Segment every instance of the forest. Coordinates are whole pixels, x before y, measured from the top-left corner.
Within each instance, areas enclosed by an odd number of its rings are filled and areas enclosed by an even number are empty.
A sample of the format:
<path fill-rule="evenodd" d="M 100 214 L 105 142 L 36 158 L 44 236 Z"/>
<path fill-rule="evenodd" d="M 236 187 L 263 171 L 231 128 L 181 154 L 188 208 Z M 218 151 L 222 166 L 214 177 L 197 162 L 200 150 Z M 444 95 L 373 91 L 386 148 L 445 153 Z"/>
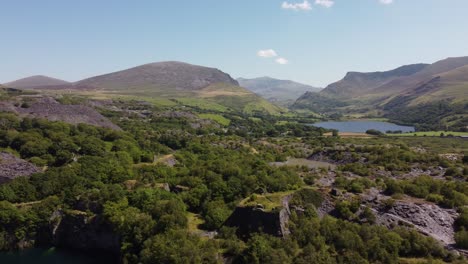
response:
<path fill-rule="evenodd" d="M 280 122 L 277 117 L 269 116 L 255 119 L 237 114 L 223 114 L 230 122 L 227 128 L 213 121 L 201 120 L 189 114 L 170 115 L 156 108 L 150 118 L 102 109 L 103 113 L 121 127 L 121 131 L 81 124 L 75 125 L 41 119 L 20 118 L 12 114 L 0 113 L 0 148 L 47 170 L 28 177 L 20 177 L 0 186 L 0 250 L 13 250 L 30 246 L 48 247 L 58 242 L 50 233 L 55 221 L 76 221 L 83 218 L 101 232 L 110 232 L 118 244 L 98 247 L 100 251 L 114 252 L 123 263 L 218 263 L 228 260 L 234 263 L 393 263 L 416 260 L 420 263 L 464 263 L 464 259 L 434 239 L 406 226 L 387 227 L 376 224 L 375 212 L 369 207 L 362 208 L 359 195 L 375 187 L 393 199 L 385 201 L 388 208 L 403 195 L 420 198 L 460 212 L 455 224 L 457 248 L 468 248 L 468 211 L 464 208 L 468 203 L 468 164 L 466 157 L 457 161 L 449 161 L 432 152 L 416 153 L 405 139 L 390 139 L 377 136 L 372 143 L 364 144 L 355 140 L 321 136 L 326 131 L 290 120 Z M 256 200 L 263 195 L 287 193 L 292 199 L 289 206 L 300 209 L 291 211 L 287 225 L 291 235 L 281 237 L 261 230 L 253 231 L 246 236 L 239 236 L 235 227 L 225 225 L 226 221 L 244 199 Z M 336 208 L 329 214 L 320 216 L 319 209 L 329 195 L 316 184 L 324 174 L 336 173 L 336 180 L 329 188 L 335 188 L 348 195 L 334 201 Z M 336 168 L 327 167 L 312 169 L 306 166 L 271 166 L 276 162 L 285 162 L 289 157 L 307 158 L 321 154 L 330 164 L 337 164 Z M 445 179 L 436 179 L 426 174 L 407 180 L 392 176 L 410 172 L 414 164 L 427 169 L 433 166 L 443 166 Z M 282 208 L 271 200 L 272 213 Z M 94 250 L 90 245 L 77 247 L 83 250 Z M 378 171 L 388 173 L 375 178 Z M 64 246 L 74 246 L 64 241 Z M 444 142 L 439 148 L 447 147 Z"/>

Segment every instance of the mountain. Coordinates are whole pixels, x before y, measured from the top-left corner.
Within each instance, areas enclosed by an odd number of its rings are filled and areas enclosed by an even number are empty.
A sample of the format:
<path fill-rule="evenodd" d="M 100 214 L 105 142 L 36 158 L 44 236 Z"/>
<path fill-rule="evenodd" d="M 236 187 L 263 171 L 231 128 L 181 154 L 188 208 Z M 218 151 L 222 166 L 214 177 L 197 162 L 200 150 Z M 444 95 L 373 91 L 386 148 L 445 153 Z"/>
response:
<path fill-rule="evenodd" d="M 5 86 L 11 88 L 17 88 L 26 89 L 39 88 L 57 86 L 66 85 L 70 83 L 68 82 L 63 80 L 52 78 L 47 76 L 39 75 L 35 75 L 37 76 L 32 76 L 24 78 L 7 83 L 3 84 Z"/>
<path fill-rule="evenodd" d="M 228 74 L 214 68 L 210 68 L 181 62 L 170 61 L 168 62 L 162 62 L 152 63 L 116 72 L 90 78 L 77 82 L 73 84 L 74 88 L 78 90 L 83 87 L 89 88 L 92 87 L 101 94 L 136 96 L 140 98 L 164 98 L 174 100 L 185 105 L 209 109 L 217 109 L 223 111 L 239 111 L 249 113 L 257 111 L 273 114 L 277 114 L 285 110 L 274 105 L 248 90 L 239 86 L 239 83 Z"/>
<path fill-rule="evenodd" d="M 151 63 L 125 70 L 86 79 L 75 83 L 79 86 L 92 86 L 104 90 L 118 91 L 119 90 L 138 91 L 150 89 L 154 91 L 157 90 L 163 90 L 167 92 L 174 91 L 183 91 L 190 92 L 200 90 L 213 84 L 224 83 L 239 86 L 238 82 L 225 73 L 217 69 L 193 65 L 186 63 L 170 61 L 172 62 L 165 62 Z"/>
<path fill-rule="evenodd" d="M 241 86 L 246 88 L 251 91 L 265 98 L 271 102 L 277 103 L 281 105 L 289 105 L 293 103 L 299 97 L 306 92 L 318 92 L 322 89 L 304 84 L 288 80 L 282 80 L 276 79 L 269 77 L 261 77 L 252 79 L 238 78 L 237 80 Z"/>
<path fill-rule="evenodd" d="M 299 110 L 307 110 L 328 115 L 335 114 L 341 114 L 356 117 L 386 117 L 401 123 L 416 124 L 425 129 L 445 129 L 449 126 L 459 129 L 463 129 L 463 122 L 468 123 L 468 57 L 455 57 L 438 61 L 432 64 L 416 64 L 403 66 L 390 71 L 365 73 L 353 72 L 348 73 L 342 80 L 331 84 L 317 94 L 306 93 L 302 96 L 292 105 L 292 109 Z M 456 119 L 450 118 L 456 115 Z"/>
<path fill-rule="evenodd" d="M 324 95 L 332 96 L 338 98 L 347 98 L 361 96 L 365 95 L 377 88 L 396 79 L 403 77 L 412 75 L 422 70 L 428 66 L 427 64 L 414 64 L 400 67 L 389 71 L 364 73 L 358 72 L 348 72 L 343 79 L 327 86 L 321 93 Z"/>

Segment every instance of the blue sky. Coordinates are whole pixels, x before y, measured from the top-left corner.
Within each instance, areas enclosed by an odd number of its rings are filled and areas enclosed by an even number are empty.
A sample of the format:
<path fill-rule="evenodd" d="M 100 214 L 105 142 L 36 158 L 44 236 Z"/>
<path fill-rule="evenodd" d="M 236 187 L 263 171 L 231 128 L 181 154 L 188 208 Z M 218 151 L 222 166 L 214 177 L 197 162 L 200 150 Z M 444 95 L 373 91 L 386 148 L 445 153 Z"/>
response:
<path fill-rule="evenodd" d="M 218 68 L 236 77 L 251 77 L 268 76 L 284 79 L 290 79 L 318 86 L 324 86 L 343 77 L 347 71 L 365 71 L 386 70 L 405 64 L 434 61 L 455 56 L 468 56 L 468 0 L 385 0 L 355 0 L 286 0 L 220 0 L 104 0 L 100 1 L 92 0 L 0 0 L 1 23 L 0 60 L 0 83 L 32 75 L 41 74 L 72 81 L 156 61 L 175 60 Z M 276 55 L 276 57 L 261 57 L 257 55 Z"/>

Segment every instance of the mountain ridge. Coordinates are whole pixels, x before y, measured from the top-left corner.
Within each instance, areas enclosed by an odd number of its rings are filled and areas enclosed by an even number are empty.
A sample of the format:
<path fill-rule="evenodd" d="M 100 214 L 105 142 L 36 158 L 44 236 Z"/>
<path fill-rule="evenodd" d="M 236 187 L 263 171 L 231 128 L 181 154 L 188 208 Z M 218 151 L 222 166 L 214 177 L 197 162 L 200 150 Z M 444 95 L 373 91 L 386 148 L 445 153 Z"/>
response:
<path fill-rule="evenodd" d="M 451 57 L 428 65 L 424 64 L 415 64 L 407 65 L 385 72 L 360 73 L 350 72 L 341 80 L 331 84 L 317 94 L 305 93 L 290 107 L 297 111 L 310 111 L 330 116 L 338 116 L 345 115 L 350 118 L 363 117 L 384 117 L 396 122 L 412 125 L 417 125 L 417 128 L 426 130 L 430 129 L 437 130 L 445 129 L 449 126 L 458 130 L 466 129 L 466 122 L 468 122 L 468 57 Z M 449 118 L 456 115 L 458 118 Z"/>

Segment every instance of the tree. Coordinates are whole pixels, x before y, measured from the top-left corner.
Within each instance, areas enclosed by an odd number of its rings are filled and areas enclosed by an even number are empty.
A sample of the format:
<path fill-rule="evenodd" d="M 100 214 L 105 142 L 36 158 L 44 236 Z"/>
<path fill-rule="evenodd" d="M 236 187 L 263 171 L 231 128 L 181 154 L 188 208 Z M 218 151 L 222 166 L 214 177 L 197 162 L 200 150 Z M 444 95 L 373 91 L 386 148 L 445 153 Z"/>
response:
<path fill-rule="evenodd" d="M 159 263 L 217 263 L 218 256 L 217 254 L 218 246 L 212 241 L 202 241 L 199 237 L 192 235 L 185 231 L 181 230 L 176 231 L 172 230 L 167 233 L 156 235 L 145 241 L 143 248 L 140 255 L 142 263 L 146 264 Z"/>
<path fill-rule="evenodd" d="M 221 199 L 216 201 L 212 201 L 207 203 L 204 207 L 204 212 L 203 214 L 205 221 L 204 227 L 210 230 L 218 229 L 222 225 L 232 212 Z"/>
<path fill-rule="evenodd" d="M 380 136 L 384 134 L 380 131 L 375 129 L 370 129 L 365 132 L 366 134 Z"/>

